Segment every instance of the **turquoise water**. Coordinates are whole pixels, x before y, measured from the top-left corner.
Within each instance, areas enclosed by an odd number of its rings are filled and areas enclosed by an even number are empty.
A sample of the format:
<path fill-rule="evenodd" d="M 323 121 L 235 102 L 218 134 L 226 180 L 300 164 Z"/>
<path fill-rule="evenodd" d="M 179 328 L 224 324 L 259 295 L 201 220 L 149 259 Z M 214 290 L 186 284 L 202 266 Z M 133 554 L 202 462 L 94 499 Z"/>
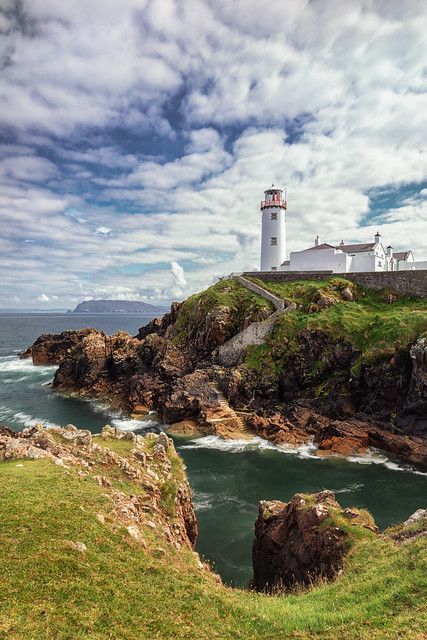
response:
<path fill-rule="evenodd" d="M 209 560 L 227 583 L 246 586 L 251 576 L 251 548 L 259 499 L 278 499 L 286 501 L 295 493 L 317 491 L 327 488 L 335 491 L 340 504 L 369 508 L 381 528 L 405 519 L 418 508 L 427 506 L 427 476 L 420 471 L 377 454 L 368 459 L 318 459 L 309 446 L 296 451 L 278 448 L 257 438 L 250 442 L 225 442 L 213 436 L 194 440 L 176 439 L 176 444 L 187 465 L 187 472 L 194 494 L 194 501 L 200 528 L 198 551 Z M 103 405 L 59 396 L 50 387 L 55 367 L 33 367 L 29 361 L 18 360 L 17 353 L 33 342 L 40 334 L 93 325 L 110 333 L 122 329 L 132 334 L 152 317 L 136 315 L 69 316 L 59 315 L 0 316 L 0 423 L 18 430 L 37 422 L 64 425 L 70 422 L 97 432 L 107 421 L 125 429 L 152 428 L 147 422 L 133 421 L 111 412 Z"/>

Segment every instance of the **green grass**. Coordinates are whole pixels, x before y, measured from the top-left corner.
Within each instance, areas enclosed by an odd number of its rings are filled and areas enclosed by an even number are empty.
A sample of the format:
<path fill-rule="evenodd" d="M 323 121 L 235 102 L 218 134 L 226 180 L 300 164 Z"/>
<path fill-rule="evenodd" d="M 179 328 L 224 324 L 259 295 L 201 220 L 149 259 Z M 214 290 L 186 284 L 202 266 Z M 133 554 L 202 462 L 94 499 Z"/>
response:
<path fill-rule="evenodd" d="M 355 371 L 363 362 L 370 362 L 391 356 L 401 348 L 405 348 L 419 337 L 427 333 L 427 300 L 401 297 L 391 303 L 386 302 L 388 292 L 379 292 L 363 289 L 341 278 L 331 278 L 324 281 L 306 281 L 285 283 L 265 282 L 257 282 L 268 290 L 298 304 L 298 309 L 279 318 L 273 334 L 267 339 L 266 344 L 249 350 L 247 360 L 248 367 L 262 369 L 270 367 L 277 371 L 283 368 L 285 358 L 298 350 L 297 336 L 303 329 L 324 331 L 336 340 L 344 340 L 352 344 L 360 354 L 355 364 Z M 320 293 L 338 301 L 325 309 L 309 312 L 310 307 L 316 309 L 316 302 Z M 354 294 L 355 300 L 351 302 L 344 301 L 341 294 L 343 287 L 348 285 Z M 320 361 L 317 368 L 322 369 Z"/>
<path fill-rule="evenodd" d="M 333 584 L 322 584 L 309 591 L 286 596 L 269 597 L 221 586 L 210 573 L 199 571 L 195 554 L 186 549 L 176 550 L 157 532 L 148 528 L 142 531 L 148 545 L 145 550 L 111 519 L 112 504 L 104 488 L 100 488 L 91 477 L 79 477 L 73 469 L 65 469 L 45 460 L 0 463 L 0 547 L 2 551 L 2 572 L 0 596 L 0 639 L 5 640 L 107 640 L 198 639 L 217 638 L 224 640 L 247 639 L 312 638 L 352 640 L 404 638 L 408 640 L 420 640 L 427 627 L 425 596 L 427 585 L 427 549 L 425 538 L 399 547 L 384 537 L 368 533 L 356 538 L 347 558 L 344 574 Z M 70 542 L 84 542 L 88 551 L 82 553 L 71 548 Z M 97 518 L 97 513 L 107 517 L 104 525 Z M 184 473 L 175 462 L 173 472 Z M 157 553 L 160 546 L 165 554 Z"/>
<path fill-rule="evenodd" d="M 174 327 L 174 340 L 180 344 L 185 343 L 192 336 L 194 329 L 200 328 L 200 324 L 204 322 L 211 312 L 224 308 L 230 309 L 230 327 L 231 335 L 241 329 L 244 321 L 248 317 L 257 319 L 257 315 L 274 311 L 273 305 L 260 296 L 244 288 L 234 280 L 222 280 L 200 293 L 193 295 L 182 304 Z"/>

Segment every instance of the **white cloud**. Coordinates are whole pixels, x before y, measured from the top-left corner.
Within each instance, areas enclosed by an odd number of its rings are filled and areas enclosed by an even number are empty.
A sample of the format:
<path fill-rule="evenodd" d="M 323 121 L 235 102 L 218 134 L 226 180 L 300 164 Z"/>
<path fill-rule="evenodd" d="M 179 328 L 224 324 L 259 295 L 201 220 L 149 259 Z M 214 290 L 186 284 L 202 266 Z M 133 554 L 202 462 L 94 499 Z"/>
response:
<path fill-rule="evenodd" d="M 288 183 L 288 250 L 306 247 L 318 232 L 328 241 L 370 239 L 380 221 L 383 238 L 397 249 L 413 247 L 417 257 L 424 258 L 427 218 L 423 193 L 385 211 L 375 225 L 367 220 L 370 191 L 416 185 L 426 180 L 427 80 L 424 70 L 427 44 L 424 31 L 427 8 L 423 2 L 347 1 L 261 3 L 257 0 L 224 1 L 123 0 L 119 5 L 113 0 L 58 2 L 51 0 L 25 0 L 22 8 L 34 31 L 23 31 L 11 12 L 1 17 L 9 22 L 0 44 L 0 54 L 9 56 L 0 81 L 1 123 L 15 141 L 0 146 L 0 267 L 2 275 L 2 301 L 13 296 L 35 300 L 41 291 L 57 304 L 88 296 L 161 300 L 186 295 L 211 283 L 213 276 L 258 265 L 260 224 L 259 201 L 270 180 Z M 180 265 L 192 263 L 186 274 Z"/>
<path fill-rule="evenodd" d="M 173 260 L 170 264 L 172 276 L 177 285 L 181 290 L 187 288 L 187 283 L 184 270 L 181 265 L 174 261 Z"/>
<path fill-rule="evenodd" d="M 45 294 L 43 293 L 37 297 L 37 301 L 40 302 L 45 303 L 49 302 L 50 298 Z"/>

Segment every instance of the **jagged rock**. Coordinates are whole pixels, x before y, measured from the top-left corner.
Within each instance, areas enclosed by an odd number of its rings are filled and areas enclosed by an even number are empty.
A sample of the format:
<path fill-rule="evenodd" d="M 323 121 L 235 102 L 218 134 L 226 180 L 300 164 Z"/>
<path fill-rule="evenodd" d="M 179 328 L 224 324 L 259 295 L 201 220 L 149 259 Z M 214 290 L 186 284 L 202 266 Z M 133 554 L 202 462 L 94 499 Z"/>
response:
<path fill-rule="evenodd" d="M 44 334 L 37 338 L 33 345 L 26 350 L 20 357 L 27 358 L 32 357 L 34 365 L 57 365 L 61 363 L 75 346 L 85 337 L 97 330 L 88 328 L 71 331 L 65 331 L 59 334 Z"/>
<path fill-rule="evenodd" d="M 427 509 L 419 509 L 403 523 L 392 527 L 384 533 L 388 534 L 397 544 L 408 543 L 419 538 L 427 536 Z"/>
<path fill-rule="evenodd" d="M 410 348 L 410 356 L 412 364 L 412 371 L 408 393 L 405 399 L 403 409 L 403 422 L 408 429 L 413 433 L 425 434 L 427 431 L 427 338 L 421 338 Z"/>
<path fill-rule="evenodd" d="M 350 287 L 349 286 L 345 286 L 345 287 L 341 289 L 340 294 L 341 292 L 341 296 L 344 301 L 353 301 L 354 299 L 354 295 Z"/>
<path fill-rule="evenodd" d="M 403 524 L 406 525 L 410 525 L 420 521 L 423 519 L 427 518 L 427 509 L 419 509 L 411 515 Z"/>
<path fill-rule="evenodd" d="M 183 420 L 183 421 L 172 423 L 167 429 L 168 433 L 172 435 L 191 436 L 199 436 L 201 435 L 197 425 L 196 421 L 192 420 Z"/>
<path fill-rule="evenodd" d="M 0 434 L 0 462 L 4 460 L 46 458 L 66 469 L 68 474 L 73 468 L 78 477 L 85 479 L 89 477 L 100 486 L 111 499 L 114 505 L 113 512 L 116 520 L 127 527 L 139 527 L 148 514 L 157 531 L 161 525 L 167 532 L 167 537 L 173 546 L 182 545 L 193 548 L 197 539 L 198 527 L 191 499 L 191 490 L 186 480 L 179 474 L 172 474 L 171 458 L 176 454 L 173 442 L 164 434 L 149 434 L 145 436 L 124 433 L 107 426 L 99 436 L 92 436 L 87 430 L 80 430 L 70 424 L 64 429 L 58 427 L 45 429 L 41 424 L 16 433 L 6 430 Z M 97 437 L 101 442 L 103 437 L 113 437 L 118 440 L 131 439 L 135 446 L 129 456 L 123 457 L 103 444 L 96 444 Z M 176 484 L 173 516 L 162 507 L 161 487 L 166 480 Z M 135 495 L 130 496 L 114 488 L 114 479 L 121 475 L 135 483 Z M 96 470 L 105 467 L 105 475 L 99 473 L 91 475 L 90 471 L 93 466 Z M 152 446 L 153 437 L 157 440 L 153 449 Z M 143 451 L 145 445 L 148 451 Z"/>
<path fill-rule="evenodd" d="M 50 336 L 41 336 L 38 349 L 54 352 L 53 343 L 65 346 L 65 333 L 74 346 L 65 350 L 61 346 L 61 360 L 53 382 L 57 390 L 107 400 L 111 406 L 125 411 L 130 415 L 155 411 L 160 422 L 172 424 L 171 432 L 185 431 L 188 435 L 216 434 L 226 438 L 238 437 L 248 429 L 267 439 L 296 446 L 315 440 L 319 454 L 363 455 L 369 447 L 376 447 L 416 462 L 426 461 L 425 444 L 427 429 L 427 338 L 422 338 L 411 347 L 403 347 L 390 357 L 359 365 L 359 352 L 349 340 L 338 339 L 327 331 L 302 329 L 295 338 L 295 343 L 277 367 L 219 366 L 214 357 L 217 348 L 269 311 L 266 307 L 242 310 L 209 301 L 208 305 L 196 296 L 196 301 L 173 305 L 170 313 L 142 328 L 135 339 L 121 331 L 110 337 L 99 331 L 65 332 L 56 341 Z M 362 294 L 349 284 L 338 283 L 332 291 L 321 289 L 312 296 L 313 311 Z M 186 319 L 184 333 L 181 313 Z"/>
<path fill-rule="evenodd" d="M 342 569 L 343 561 L 347 548 L 346 541 L 348 534 L 339 524 L 339 516 L 349 520 L 353 525 L 373 529 L 374 524 L 371 518 L 355 510 L 342 510 L 331 490 L 312 495 L 296 494 L 288 504 L 277 501 L 259 503 L 259 513 L 255 526 L 255 537 L 252 553 L 254 575 L 251 585 L 255 590 L 272 593 L 289 590 L 303 586 L 309 586 L 321 579 L 332 580 Z"/>

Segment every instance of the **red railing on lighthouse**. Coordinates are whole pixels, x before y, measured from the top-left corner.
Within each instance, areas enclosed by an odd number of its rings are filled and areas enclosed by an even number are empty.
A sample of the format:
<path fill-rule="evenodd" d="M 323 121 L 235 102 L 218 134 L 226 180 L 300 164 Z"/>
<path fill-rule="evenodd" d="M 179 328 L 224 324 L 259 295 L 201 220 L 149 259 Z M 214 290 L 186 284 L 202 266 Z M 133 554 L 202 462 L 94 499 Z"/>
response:
<path fill-rule="evenodd" d="M 261 210 L 268 207 L 277 207 L 287 209 L 287 203 L 285 199 L 283 199 L 281 193 L 272 194 L 267 197 L 269 198 L 261 202 Z"/>

